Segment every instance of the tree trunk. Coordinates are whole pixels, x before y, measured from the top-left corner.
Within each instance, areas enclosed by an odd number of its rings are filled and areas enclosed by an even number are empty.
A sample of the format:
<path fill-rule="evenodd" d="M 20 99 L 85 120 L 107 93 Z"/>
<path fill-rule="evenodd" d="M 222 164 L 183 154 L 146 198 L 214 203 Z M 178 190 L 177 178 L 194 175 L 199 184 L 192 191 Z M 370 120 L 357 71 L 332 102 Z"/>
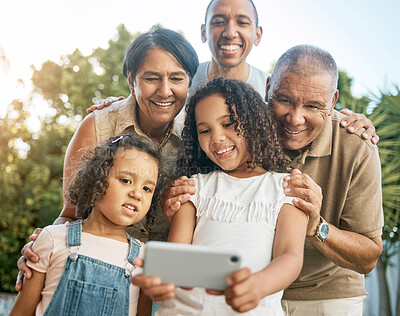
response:
<path fill-rule="evenodd" d="M 386 276 L 386 268 L 383 262 L 382 261 L 382 257 L 380 257 L 378 261 L 377 267 L 379 279 L 379 290 L 380 294 L 379 307 L 379 315 L 382 316 L 392 316 L 392 314 L 390 304 L 390 299 L 388 286 Z"/>

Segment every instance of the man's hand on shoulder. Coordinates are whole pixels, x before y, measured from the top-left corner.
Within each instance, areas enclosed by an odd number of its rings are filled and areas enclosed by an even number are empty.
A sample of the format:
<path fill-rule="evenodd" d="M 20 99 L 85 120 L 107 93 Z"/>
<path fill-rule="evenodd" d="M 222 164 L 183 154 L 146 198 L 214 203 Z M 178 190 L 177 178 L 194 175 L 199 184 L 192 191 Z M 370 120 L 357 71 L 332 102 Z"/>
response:
<path fill-rule="evenodd" d="M 370 139 L 373 144 L 377 144 L 379 141 L 379 137 L 376 133 L 375 127 L 373 126 L 372 121 L 367 118 L 364 114 L 355 113 L 348 109 L 344 109 L 339 112 L 348 116 L 340 122 L 342 127 L 347 128 L 348 133 L 354 133 L 362 128 L 365 128 L 365 131 L 362 135 L 363 138 L 367 140 Z"/>
<path fill-rule="evenodd" d="M 102 98 L 97 105 L 93 105 L 89 107 L 86 111 L 87 114 L 89 114 L 95 111 L 96 110 L 100 110 L 111 105 L 113 103 L 117 101 L 123 100 L 126 98 L 122 96 L 118 97 L 109 97 L 104 100 Z"/>
<path fill-rule="evenodd" d="M 320 212 L 321 210 L 323 197 L 321 188 L 308 174 L 302 173 L 299 169 L 294 169 L 291 174 L 284 177 L 284 181 L 282 185 L 285 193 L 288 196 L 294 197 L 293 202 L 294 206 L 301 210 L 309 216 L 307 231 L 307 236 L 314 236 L 320 221 Z"/>
<path fill-rule="evenodd" d="M 181 205 L 189 201 L 190 200 L 190 196 L 196 192 L 195 184 L 195 180 L 189 178 L 185 176 L 183 176 L 171 183 L 168 189 L 167 189 L 161 202 L 162 207 L 164 216 L 166 217 L 169 222 L 171 222 L 172 218 L 176 212 L 180 209 Z"/>

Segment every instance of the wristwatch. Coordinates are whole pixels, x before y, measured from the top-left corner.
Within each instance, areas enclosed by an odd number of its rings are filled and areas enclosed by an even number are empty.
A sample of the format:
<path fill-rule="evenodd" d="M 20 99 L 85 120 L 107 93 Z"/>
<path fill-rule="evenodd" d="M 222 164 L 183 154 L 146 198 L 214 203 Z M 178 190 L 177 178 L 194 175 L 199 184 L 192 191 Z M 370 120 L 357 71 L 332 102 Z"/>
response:
<path fill-rule="evenodd" d="M 324 242 L 328 236 L 329 232 L 329 225 L 320 215 L 320 223 L 317 228 L 317 232 L 315 236 L 319 241 Z"/>

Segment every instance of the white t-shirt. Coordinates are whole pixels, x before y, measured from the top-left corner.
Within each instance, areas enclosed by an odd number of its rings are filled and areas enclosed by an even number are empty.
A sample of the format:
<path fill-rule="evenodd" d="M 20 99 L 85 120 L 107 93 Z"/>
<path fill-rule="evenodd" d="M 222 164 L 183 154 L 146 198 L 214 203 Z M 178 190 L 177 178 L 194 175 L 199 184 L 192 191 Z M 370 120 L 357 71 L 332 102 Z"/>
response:
<path fill-rule="evenodd" d="M 199 174 L 192 176 L 196 181 L 196 193 L 191 199 L 196 208 L 197 223 L 193 238 L 193 244 L 240 249 L 243 255 L 243 267 L 249 267 L 253 273 L 261 270 L 271 262 L 276 223 L 281 208 L 284 203 L 292 204 L 293 198 L 285 195 L 282 188 L 284 173 L 267 173 L 249 178 L 237 178 L 220 171 L 216 171 L 205 175 Z M 237 315 L 225 302 L 225 297 L 209 295 L 202 289 L 194 289 L 190 291 L 178 289 L 176 293 L 176 298 L 163 303 L 155 315 L 185 315 Z M 256 308 L 242 315 L 283 315 L 281 304 L 282 291 L 264 298 Z"/>
<path fill-rule="evenodd" d="M 31 268 L 39 272 L 46 273 L 45 285 L 42 291 L 42 300 L 38 305 L 36 311 L 36 315 L 43 315 L 50 302 L 53 295 L 64 271 L 66 261 L 69 254 L 69 249 L 66 245 L 67 227 L 67 223 L 60 225 L 52 225 L 45 227 L 33 245 L 33 251 L 39 255 L 40 259 L 38 263 L 28 261 L 27 265 Z M 129 243 L 127 243 L 103 237 L 96 236 L 83 231 L 81 237 L 82 243 L 77 253 L 117 266 L 124 268 L 126 267 L 126 260 L 129 249 Z M 130 284 L 130 298 L 129 315 L 136 315 L 139 292 L 139 287 Z M 144 246 L 141 242 L 139 257 L 144 258 Z M 138 267 L 133 270 L 133 275 L 142 273 L 142 269 Z"/>

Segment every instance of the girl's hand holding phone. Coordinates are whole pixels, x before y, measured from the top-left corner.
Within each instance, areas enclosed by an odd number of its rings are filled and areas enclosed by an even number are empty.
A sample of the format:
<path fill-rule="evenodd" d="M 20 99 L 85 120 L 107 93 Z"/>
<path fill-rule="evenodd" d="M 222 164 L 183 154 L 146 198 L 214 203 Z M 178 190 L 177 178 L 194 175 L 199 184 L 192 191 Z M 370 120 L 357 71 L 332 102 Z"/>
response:
<path fill-rule="evenodd" d="M 227 279 L 228 288 L 224 292 L 227 304 L 231 306 L 236 312 L 245 312 L 250 310 L 256 307 L 259 303 L 263 296 L 261 286 L 258 279 L 254 275 L 249 268 L 243 268 L 230 275 Z"/>
<path fill-rule="evenodd" d="M 139 274 L 132 277 L 132 283 L 140 287 L 143 293 L 147 296 L 152 300 L 156 302 L 161 302 L 175 297 L 175 292 L 176 286 L 172 283 L 162 284 L 161 278 L 157 276 L 144 276 L 143 274 Z M 136 266 L 143 267 L 143 260 L 139 258 L 135 258 L 134 262 Z"/>

